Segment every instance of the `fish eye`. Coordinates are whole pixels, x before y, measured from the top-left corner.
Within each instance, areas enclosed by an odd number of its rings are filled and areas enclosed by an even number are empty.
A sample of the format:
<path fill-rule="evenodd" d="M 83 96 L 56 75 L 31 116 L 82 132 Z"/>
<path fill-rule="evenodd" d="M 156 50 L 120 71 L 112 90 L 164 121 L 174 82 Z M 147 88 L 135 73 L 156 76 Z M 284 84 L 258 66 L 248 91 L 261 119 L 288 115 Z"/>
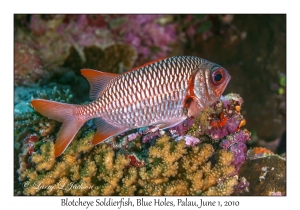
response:
<path fill-rule="evenodd" d="M 213 84 L 217 86 L 218 85 L 222 83 L 224 79 L 224 70 L 221 68 L 219 67 L 211 73 L 213 74 L 211 75 Z"/>
<path fill-rule="evenodd" d="M 222 78 L 223 77 L 222 74 L 218 73 L 220 74 L 216 74 L 214 77 L 215 81 L 219 82 Z"/>

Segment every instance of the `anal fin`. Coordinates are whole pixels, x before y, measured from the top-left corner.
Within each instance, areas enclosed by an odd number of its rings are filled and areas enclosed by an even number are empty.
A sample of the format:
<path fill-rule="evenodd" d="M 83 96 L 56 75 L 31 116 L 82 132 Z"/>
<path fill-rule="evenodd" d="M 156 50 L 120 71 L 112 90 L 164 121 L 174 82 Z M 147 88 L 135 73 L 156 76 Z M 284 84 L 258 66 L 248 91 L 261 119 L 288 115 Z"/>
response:
<path fill-rule="evenodd" d="M 116 127 L 111 125 L 104 120 L 100 118 L 97 118 L 93 120 L 97 127 L 97 130 L 94 136 L 92 143 L 95 145 L 100 143 L 101 142 L 106 140 L 111 137 L 115 136 L 124 132 L 128 130 L 128 128 L 124 127 Z"/>

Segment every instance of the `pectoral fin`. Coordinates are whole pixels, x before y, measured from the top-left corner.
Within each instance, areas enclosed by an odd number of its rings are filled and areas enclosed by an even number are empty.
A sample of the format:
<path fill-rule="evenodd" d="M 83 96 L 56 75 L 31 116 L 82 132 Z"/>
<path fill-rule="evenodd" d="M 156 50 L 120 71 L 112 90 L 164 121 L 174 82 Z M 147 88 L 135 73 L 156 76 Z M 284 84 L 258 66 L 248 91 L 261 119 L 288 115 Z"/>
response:
<path fill-rule="evenodd" d="M 192 98 L 192 101 L 191 99 L 187 107 L 188 113 L 188 117 L 192 117 L 199 118 L 201 115 L 201 110 L 203 110 L 203 107 L 202 109 L 201 104 L 200 105 L 201 108 L 200 108 L 199 107 L 198 99 L 195 97 L 196 98 Z"/>
<path fill-rule="evenodd" d="M 187 117 L 183 117 L 174 119 L 164 122 L 163 121 L 160 125 L 159 123 L 159 129 L 167 129 L 175 126 L 184 121 Z"/>

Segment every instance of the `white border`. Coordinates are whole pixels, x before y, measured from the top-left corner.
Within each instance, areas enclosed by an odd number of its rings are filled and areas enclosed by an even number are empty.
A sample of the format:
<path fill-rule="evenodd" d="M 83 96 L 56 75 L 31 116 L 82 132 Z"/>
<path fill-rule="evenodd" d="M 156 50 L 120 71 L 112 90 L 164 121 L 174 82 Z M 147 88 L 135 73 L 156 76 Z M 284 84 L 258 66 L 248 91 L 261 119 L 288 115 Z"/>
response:
<path fill-rule="evenodd" d="M 28 0 L 26 1 L 8 1 L 5 3 L 1 2 L 0 24 L 1 34 L 0 38 L 1 66 L 0 86 L 1 98 L 1 127 L 1 139 L 0 165 L 1 169 L 0 192 L 0 203 L 1 209 L 16 209 L 20 207 L 27 209 L 66 209 L 60 205 L 62 197 L 14 197 L 13 194 L 13 87 L 13 13 L 20 13 L 119 13 L 227 13 L 287 13 L 287 127 L 287 168 L 288 175 L 287 182 L 287 197 L 211 197 L 202 199 L 223 201 L 228 200 L 240 201 L 240 209 L 282 209 L 288 207 L 295 209 L 299 208 L 296 202 L 299 200 L 299 183 L 298 178 L 300 174 L 298 156 L 299 144 L 300 138 L 297 136 L 299 128 L 299 94 L 300 86 L 298 86 L 300 77 L 298 61 L 299 61 L 299 12 L 297 11 L 298 5 L 287 2 L 254 0 L 250 1 L 191 1 L 187 0 L 183 1 L 159 1 L 155 0 L 149 1 L 134 0 L 112 1 L 84 1 L 80 2 L 70 1 L 59 1 L 55 0 L 47 1 Z M 99 197 L 80 197 L 85 200 L 93 200 Z M 168 197 L 168 199 L 176 201 L 177 197 Z M 172 207 L 162 207 L 165 209 L 175 209 Z M 200 198 L 188 197 L 191 200 Z M 139 198 L 131 197 L 132 201 Z M 96 207 L 99 208 L 108 209 L 103 207 Z M 75 199 L 79 197 L 71 197 Z M 79 209 L 86 209 L 82 207 Z"/>

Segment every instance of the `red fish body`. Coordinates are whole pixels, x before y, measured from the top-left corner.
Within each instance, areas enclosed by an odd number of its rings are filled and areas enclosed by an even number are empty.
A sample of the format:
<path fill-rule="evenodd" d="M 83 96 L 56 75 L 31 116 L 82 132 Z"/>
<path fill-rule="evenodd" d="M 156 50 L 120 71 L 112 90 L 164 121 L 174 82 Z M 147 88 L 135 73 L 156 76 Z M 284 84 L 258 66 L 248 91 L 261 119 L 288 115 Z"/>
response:
<path fill-rule="evenodd" d="M 40 99 L 32 100 L 32 104 L 35 109 L 42 114 L 63 123 L 58 135 L 55 146 L 55 155 L 58 156 L 63 152 L 72 140 L 82 125 L 88 120 L 94 118 L 97 126 L 97 131 L 93 140 L 93 144 L 97 144 L 111 137 L 119 134 L 131 129 L 141 127 L 152 125 L 159 125 L 160 129 L 171 127 L 181 122 L 189 116 L 198 116 L 200 111 L 215 102 L 223 92 L 227 85 L 230 79 L 229 73 L 222 67 L 216 64 L 198 57 L 190 56 L 176 56 L 149 63 L 120 75 L 85 69 L 80 72 L 86 77 L 90 84 L 90 98 L 95 101 L 85 105 L 76 105 L 66 104 L 50 101 Z"/>

